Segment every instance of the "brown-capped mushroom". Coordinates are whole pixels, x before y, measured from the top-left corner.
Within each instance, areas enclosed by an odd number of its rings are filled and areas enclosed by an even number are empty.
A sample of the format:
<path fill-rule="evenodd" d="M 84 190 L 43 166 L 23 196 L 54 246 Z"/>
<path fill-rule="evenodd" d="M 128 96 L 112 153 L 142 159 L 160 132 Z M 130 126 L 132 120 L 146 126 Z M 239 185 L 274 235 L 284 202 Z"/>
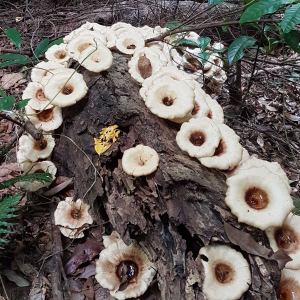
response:
<path fill-rule="evenodd" d="M 276 292 L 278 300 L 296 300 L 300 299 L 300 272 L 299 270 L 295 271 L 296 270 L 283 269 L 281 273 L 281 278 L 280 287 Z"/>

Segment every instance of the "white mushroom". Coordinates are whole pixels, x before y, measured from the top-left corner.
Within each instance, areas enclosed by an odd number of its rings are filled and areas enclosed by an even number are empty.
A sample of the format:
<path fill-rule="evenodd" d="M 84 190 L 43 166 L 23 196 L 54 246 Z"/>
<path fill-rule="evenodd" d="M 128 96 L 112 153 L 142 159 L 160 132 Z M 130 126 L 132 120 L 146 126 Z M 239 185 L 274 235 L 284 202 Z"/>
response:
<path fill-rule="evenodd" d="M 43 77 L 47 75 L 52 73 L 52 70 L 63 68 L 67 67 L 66 66 L 66 64 L 61 64 L 58 62 L 54 61 L 44 62 L 43 61 L 34 66 L 31 73 L 31 79 L 33 82 L 37 82 L 39 83 L 42 81 Z"/>
<path fill-rule="evenodd" d="M 300 299 L 300 272 L 299 270 L 295 271 L 296 270 L 283 269 L 281 273 L 281 278 L 280 287 L 277 291 L 277 299 L 280 300 L 296 300 Z"/>
<path fill-rule="evenodd" d="M 155 150 L 147 146 L 141 145 L 136 146 L 136 147 L 125 150 L 123 154 L 122 161 L 122 166 L 125 173 L 132 175 L 136 177 L 150 174 L 154 172 L 158 168 L 159 160 L 159 156 Z"/>
<path fill-rule="evenodd" d="M 90 205 L 84 202 L 80 199 L 75 200 L 74 202 L 72 197 L 66 197 L 65 201 L 59 202 L 54 214 L 55 224 L 58 225 L 61 232 L 64 236 L 71 238 L 80 238 L 84 236 L 83 232 L 86 228 L 88 224 L 92 224 L 93 220 L 88 211 L 89 211 Z"/>
<path fill-rule="evenodd" d="M 82 25 L 78 28 L 73 31 L 62 39 L 65 41 L 63 42 L 67 44 L 68 43 L 81 32 L 84 30 L 88 30 L 91 29 L 94 23 L 92 23 L 86 22 L 86 23 Z"/>
<path fill-rule="evenodd" d="M 204 255 L 207 259 L 203 259 L 202 263 L 204 267 L 205 275 L 203 286 L 203 292 L 209 300 L 237 300 L 247 291 L 251 282 L 251 274 L 249 265 L 243 255 L 230 247 L 223 245 L 219 245 L 217 246 L 207 246 L 200 249 L 199 255 Z"/>
<path fill-rule="evenodd" d="M 126 54 L 133 54 L 135 50 L 141 49 L 145 46 L 145 42 L 143 36 L 137 32 L 131 32 L 129 33 L 125 33 L 118 37 L 118 39 L 116 41 L 116 46 L 119 51 Z"/>
<path fill-rule="evenodd" d="M 28 169 L 28 166 L 31 165 L 32 165 L 32 161 L 29 160 L 25 157 L 23 152 L 21 151 L 17 151 L 16 155 L 17 159 L 17 161 L 19 165 L 21 171 L 24 171 L 24 169 Z"/>
<path fill-rule="evenodd" d="M 89 35 L 93 37 L 99 41 L 100 41 L 100 44 L 98 45 L 105 46 L 106 46 L 106 39 L 105 37 L 101 32 L 89 30 L 86 30 L 79 32 L 78 36 L 87 36 Z"/>
<path fill-rule="evenodd" d="M 49 156 L 50 156 L 52 152 L 55 145 L 55 141 L 53 137 L 50 135 L 44 135 L 43 139 L 39 141 L 37 141 L 32 137 L 29 135 L 22 135 L 19 140 L 19 149 L 27 159 L 33 162 L 35 162 L 40 159 L 45 159 Z"/>
<path fill-rule="evenodd" d="M 70 58 L 66 50 L 66 44 L 60 44 L 58 45 L 54 45 L 48 49 L 45 53 L 45 57 L 50 61 L 55 61 L 59 63 L 63 63 L 67 62 Z"/>
<path fill-rule="evenodd" d="M 105 248 L 106 248 L 111 245 L 111 244 L 116 243 L 121 239 L 120 235 L 116 232 L 118 231 L 114 231 L 110 234 L 112 235 L 104 236 L 103 237 L 103 244 Z"/>
<path fill-rule="evenodd" d="M 205 94 L 207 104 L 210 109 L 210 111 L 208 115 L 208 117 L 216 123 L 219 124 L 223 124 L 224 122 L 224 113 L 222 108 L 218 102 L 210 97 L 207 93 L 206 96 Z"/>

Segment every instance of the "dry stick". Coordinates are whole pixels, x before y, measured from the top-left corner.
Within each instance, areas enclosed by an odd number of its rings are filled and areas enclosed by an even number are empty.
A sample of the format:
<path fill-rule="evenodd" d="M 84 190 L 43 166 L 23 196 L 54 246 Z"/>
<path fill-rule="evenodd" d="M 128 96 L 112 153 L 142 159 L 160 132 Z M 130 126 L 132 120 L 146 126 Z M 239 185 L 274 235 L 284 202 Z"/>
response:
<path fill-rule="evenodd" d="M 194 31 L 212 27 L 218 27 L 226 25 L 237 25 L 241 23 L 238 21 L 231 21 L 229 22 L 222 22 L 205 24 L 205 25 L 196 26 L 188 28 L 176 30 L 170 30 L 156 37 L 147 39 L 145 42 L 145 43 L 149 43 L 157 41 L 161 41 L 166 37 L 170 35 L 185 32 L 190 31 Z M 258 19 L 260 20 L 255 20 L 251 22 L 261 22 L 259 23 L 271 22 L 278 23 L 282 21 L 281 19 Z"/>
<path fill-rule="evenodd" d="M 12 138 L 10 140 L 5 147 L 3 147 L 0 151 L 0 159 L 6 154 L 10 151 L 14 144 L 18 139 L 24 132 L 24 128 L 22 127 L 21 127 L 15 136 Z"/>

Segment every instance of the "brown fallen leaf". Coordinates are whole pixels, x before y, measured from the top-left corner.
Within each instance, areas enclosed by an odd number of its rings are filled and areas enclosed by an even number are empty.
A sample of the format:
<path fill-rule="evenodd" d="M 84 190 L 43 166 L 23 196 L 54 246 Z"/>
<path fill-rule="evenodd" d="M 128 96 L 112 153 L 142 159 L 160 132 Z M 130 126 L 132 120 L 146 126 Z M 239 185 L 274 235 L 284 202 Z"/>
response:
<path fill-rule="evenodd" d="M 152 74 L 152 66 L 150 61 L 146 56 L 145 54 L 139 58 L 138 63 L 138 69 L 143 79 L 145 79 L 151 76 Z"/>
<path fill-rule="evenodd" d="M 96 275 L 96 269 L 95 265 L 91 264 L 89 265 L 88 266 L 84 268 L 84 270 L 77 278 L 83 279 L 87 279 L 89 277 Z"/>
<path fill-rule="evenodd" d="M 73 273 L 78 267 L 80 265 L 88 261 L 90 261 L 104 249 L 104 247 L 99 241 L 94 238 L 92 238 L 87 240 L 84 244 L 81 244 L 77 245 L 72 256 L 65 266 L 65 271 L 66 275 Z"/>
<path fill-rule="evenodd" d="M 95 295 L 93 279 L 92 277 L 89 277 L 86 281 L 83 286 L 82 293 L 88 298 L 94 300 Z"/>
<path fill-rule="evenodd" d="M 271 251 L 265 247 L 257 243 L 252 237 L 249 233 L 244 232 L 237 229 L 225 222 L 224 223 L 224 228 L 228 238 L 232 243 L 238 246 L 243 250 L 248 253 L 266 258 L 267 258 Z"/>
<path fill-rule="evenodd" d="M 277 261 L 279 270 L 281 270 L 285 267 L 286 263 L 293 260 L 283 249 L 280 249 L 274 253 L 274 254 L 269 258 Z"/>
<path fill-rule="evenodd" d="M 285 117 L 292 121 L 297 121 L 295 122 L 300 121 L 300 116 L 294 115 L 292 115 L 288 113 L 284 113 Z"/>
<path fill-rule="evenodd" d="M 70 179 L 66 180 L 67 181 L 61 183 L 47 191 L 42 195 L 46 196 L 52 196 L 58 193 L 64 189 L 70 184 L 72 183 L 72 179 Z"/>
<path fill-rule="evenodd" d="M 1 181 L 2 179 L 5 180 L 5 178 L 1 178 L 2 177 L 6 177 L 8 175 L 16 175 L 16 177 L 19 173 L 19 168 L 18 163 L 13 163 L 7 164 L 5 163 L 0 166 L 0 180 Z"/>
<path fill-rule="evenodd" d="M 20 83 L 18 82 L 23 79 L 23 77 L 22 73 L 13 73 L 9 74 L 4 74 L 2 78 L 1 79 L 1 85 L 4 90 L 8 89 L 13 86 L 17 87 Z"/>

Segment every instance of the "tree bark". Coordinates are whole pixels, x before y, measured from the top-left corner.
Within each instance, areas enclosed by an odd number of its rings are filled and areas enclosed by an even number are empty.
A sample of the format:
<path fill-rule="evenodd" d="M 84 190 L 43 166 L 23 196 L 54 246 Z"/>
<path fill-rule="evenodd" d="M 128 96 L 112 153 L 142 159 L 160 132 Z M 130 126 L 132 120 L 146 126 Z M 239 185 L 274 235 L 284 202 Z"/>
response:
<path fill-rule="evenodd" d="M 84 199 L 92 206 L 92 211 L 95 222 L 105 227 L 107 233 L 113 228 L 119 233 L 127 245 L 132 237 L 142 243 L 149 258 L 156 263 L 158 271 L 157 276 L 162 299 L 183 300 L 206 299 L 201 290 L 202 281 L 204 276 L 200 258 L 196 259 L 200 248 L 205 245 L 217 243 L 231 245 L 224 231 L 223 220 L 241 230 L 245 229 L 264 245 L 268 245 L 266 237 L 260 230 L 240 225 L 224 202 L 226 188 L 225 177 L 221 172 L 203 167 L 197 159 L 190 157 L 179 149 L 175 139 L 179 125 L 157 117 L 148 110 L 139 94 L 139 84 L 133 80 L 128 72 L 127 56 L 115 53 L 113 65 L 108 71 L 97 74 L 81 69 L 89 89 L 88 95 L 77 104 L 63 110 L 64 121 L 61 133 L 71 138 L 90 158 L 102 176 L 102 180 L 98 175 L 96 182 Z M 75 194 L 82 198 L 95 180 L 95 173 L 86 156 L 67 139 L 62 136 L 57 139 L 53 160 L 58 168 L 59 174 L 74 178 Z M 279 285 L 280 275 L 276 262 L 243 253 L 251 265 L 252 284 L 242 299 L 268 300 L 276 298 L 275 290 Z M 142 144 L 152 147 L 158 152 L 160 159 L 158 170 L 150 176 L 135 178 L 124 173 L 121 166 L 122 152 L 138 144 Z M 94 138 L 98 138 L 101 128 L 117 124 L 122 133 L 116 142 L 104 153 L 99 158 L 94 149 Z"/>

